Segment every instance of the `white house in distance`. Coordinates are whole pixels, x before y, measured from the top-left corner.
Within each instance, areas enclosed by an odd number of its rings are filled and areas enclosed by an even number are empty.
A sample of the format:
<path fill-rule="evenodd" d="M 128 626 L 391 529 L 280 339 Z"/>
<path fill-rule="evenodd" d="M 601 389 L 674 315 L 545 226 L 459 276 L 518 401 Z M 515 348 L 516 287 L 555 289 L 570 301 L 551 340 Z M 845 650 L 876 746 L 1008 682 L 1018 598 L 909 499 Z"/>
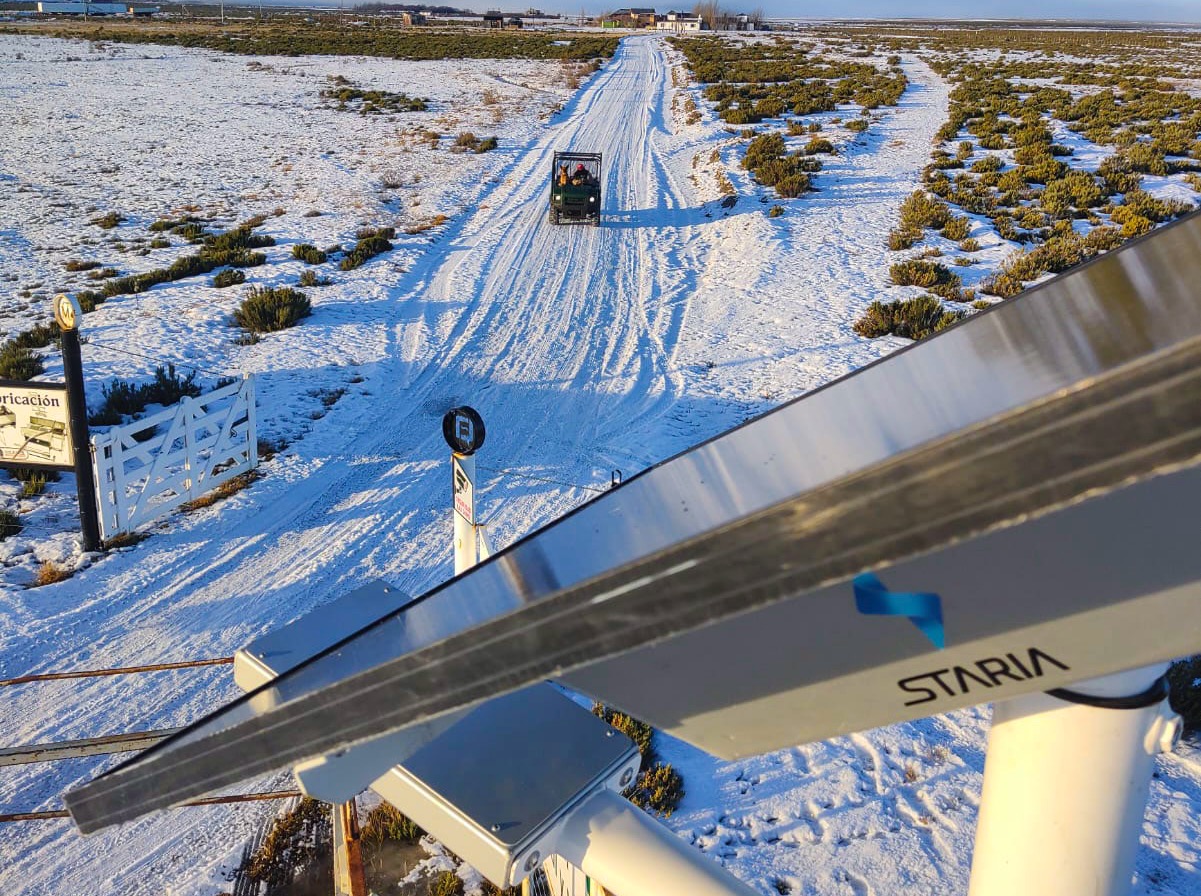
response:
<path fill-rule="evenodd" d="M 670 11 L 656 22 L 656 30 L 681 33 L 701 31 L 706 27 L 700 17 L 677 12 Z"/>

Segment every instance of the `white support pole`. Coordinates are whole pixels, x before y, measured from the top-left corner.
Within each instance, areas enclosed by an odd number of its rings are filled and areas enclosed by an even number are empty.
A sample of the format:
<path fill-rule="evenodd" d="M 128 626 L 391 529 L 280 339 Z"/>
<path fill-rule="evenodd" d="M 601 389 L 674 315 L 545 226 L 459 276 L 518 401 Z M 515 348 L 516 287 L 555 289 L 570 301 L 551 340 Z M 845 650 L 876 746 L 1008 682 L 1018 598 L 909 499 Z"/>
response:
<path fill-rule="evenodd" d="M 1179 737 L 1180 723 L 1155 688 L 1167 667 L 1163 664 L 1107 676 L 1072 687 L 1065 700 L 1048 694 L 1033 694 L 998 703 L 994 708 L 968 896 L 1127 896 L 1131 888 L 1133 868 L 1156 753 L 1170 751 Z"/>
<path fill-rule="evenodd" d="M 623 896 L 759 896 L 756 891 L 733 876 L 719 864 L 688 844 L 615 792 L 605 789 L 590 795 L 571 815 L 565 825 L 557 853 L 602 886 L 605 891 Z"/>
<path fill-rule="evenodd" d="M 461 574 L 475 565 L 478 560 L 474 511 L 475 462 L 474 455 L 463 455 L 455 452 L 452 459 L 452 467 L 454 479 L 454 531 L 455 575 Z"/>

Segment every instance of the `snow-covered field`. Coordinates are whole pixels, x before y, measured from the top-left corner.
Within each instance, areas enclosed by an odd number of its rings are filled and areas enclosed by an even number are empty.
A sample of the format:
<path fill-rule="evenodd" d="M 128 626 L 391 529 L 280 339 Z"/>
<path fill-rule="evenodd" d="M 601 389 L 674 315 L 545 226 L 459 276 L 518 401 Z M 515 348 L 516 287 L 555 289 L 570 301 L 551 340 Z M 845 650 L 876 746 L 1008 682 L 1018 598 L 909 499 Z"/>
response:
<path fill-rule="evenodd" d="M 156 364 L 196 365 L 204 382 L 245 370 L 257 374 L 263 436 L 289 443 L 252 487 L 206 510 L 167 517 L 141 545 L 103 555 L 81 556 L 76 545 L 69 475 L 42 497 L 21 499 L 16 483 L 0 484 L 0 502 L 29 520 L 25 531 L 0 543 L 0 676 L 225 656 L 250 639 L 373 577 L 418 594 L 451 575 L 449 475 L 438 421 L 452 405 L 472 403 L 489 424 L 477 503 L 498 548 L 594 495 L 618 468 L 627 475 L 894 349 L 904 340 L 858 338 L 851 323 L 888 286 L 886 237 L 902 200 L 918 183 L 935 133 L 946 117 L 947 86 L 920 60 L 904 59 L 911 88 L 858 142 L 847 142 L 815 180 L 820 192 L 787 202 L 784 216 L 768 218 L 762 192 L 737 167 L 731 139 L 709 115 L 689 126 L 678 104 L 679 61 L 658 37 L 635 37 L 574 95 L 558 64 L 514 62 L 420 63 L 322 57 L 254 60 L 199 51 L 83 44 L 3 36 L 0 51 L 0 328 L 17 332 L 46 317 L 53 292 L 87 286 L 62 270 L 67 259 L 92 259 L 130 273 L 165 265 L 186 247 L 149 249 L 147 224 L 188 207 L 220 227 L 267 213 L 268 264 L 247 271 L 251 283 L 293 284 L 304 266 L 289 251 L 296 242 L 348 244 L 360 225 L 397 226 L 397 249 L 352 272 L 328 271 L 335 284 L 308 290 L 315 312 L 296 327 L 243 346 L 227 322 L 242 289 L 214 290 L 200 277 L 113 299 L 83 320 L 91 402 L 109 377 L 147 378 Z M 687 796 L 668 824 L 764 894 L 964 893 L 966 888 L 988 717 L 980 708 L 726 764 L 670 741 L 659 750 L 684 773 Z M 7 892 L 35 894 L 220 893 L 220 872 L 274 807 L 176 810 L 85 839 L 63 820 L 0 825 L 0 881 Z M 185 724 L 235 695 L 226 667 L 18 687 L 0 690 L 0 717 L 10 746 Z M 1187 744 L 1160 761 L 1138 862 L 1138 893 L 1201 893 L 1201 753 Z M 605 227 L 553 229 L 546 220 L 546 185 L 552 152 L 563 147 L 605 153 Z M 116 761 L 87 759 L 0 769 L 2 812 L 58 808 L 61 794 Z M 330 108 L 316 94 L 331 75 L 432 100 L 428 112 L 369 117 Z M 65 583 L 27 589 L 38 563 L 50 559 L 79 570 Z M 447 149 L 462 131 L 499 136 L 499 149 L 479 156 Z M 722 164 L 740 197 L 725 209 L 711 168 Z M 112 210 L 128 220 L 109 232 L 86 222 Z M 449 222 L 410 235 L 438 213 Z M 62 368 L 50 354 L 46 377 L 59 378 Z"/>

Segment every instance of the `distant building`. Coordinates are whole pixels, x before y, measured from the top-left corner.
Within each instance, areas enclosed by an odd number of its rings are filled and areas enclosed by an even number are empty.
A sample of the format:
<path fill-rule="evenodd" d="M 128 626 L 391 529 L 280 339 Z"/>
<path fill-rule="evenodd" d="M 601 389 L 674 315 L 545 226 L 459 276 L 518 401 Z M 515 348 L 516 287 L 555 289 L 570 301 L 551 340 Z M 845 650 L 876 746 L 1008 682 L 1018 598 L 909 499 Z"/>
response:
<path fill-rule="evenodd" d="M 657 16 L 653 8 L 627 8 L 617 10 L 604 17 L 601 23 L 603 27 L 626 28 L 652 28 L 656 26 Z"/>
<path fill-rule="evenodd" d="M 404 27 L 409 27 L 425 25 L 427 22 L 425 15 L 417 12 L 403 12 L 401 15 L 401 22 Z"/>
<path fill-rule="evenodd" d="M 521 30 L 523 27 L 523 21 L 521 17 L 517 16 L 506 17 L 504 24 L 504 28 L 511 30 Z"/>
<path fill-rule="evenodd" d="M 499 29 L 504 27 L 505 16 L 500 11 L 488 11 L 483 16 L 483 22 L 485 27 Z"/>
<path fill-rule="evenodd" d="M 706 26 L 703 20 L 699 17 L 676 12 L 668 12 L 656 22 L 656 30 L 680 33 L 706 30 Z"/>

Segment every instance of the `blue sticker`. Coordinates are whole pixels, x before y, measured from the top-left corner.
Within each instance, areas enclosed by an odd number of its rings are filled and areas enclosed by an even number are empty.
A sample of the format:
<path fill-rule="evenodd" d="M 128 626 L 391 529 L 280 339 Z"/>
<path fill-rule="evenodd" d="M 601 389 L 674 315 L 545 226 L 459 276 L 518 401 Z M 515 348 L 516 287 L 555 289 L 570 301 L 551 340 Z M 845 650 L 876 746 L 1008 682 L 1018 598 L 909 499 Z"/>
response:
<path fill-rule="evenodd" d="M 908 617 L 939 650 L 945 648 L 945 640 L 940 597 L 935 593 L 913 592 L 890 592 L 874 573 L 863 573 L 852 581 L 857 610 L 862 614 Z"/>

